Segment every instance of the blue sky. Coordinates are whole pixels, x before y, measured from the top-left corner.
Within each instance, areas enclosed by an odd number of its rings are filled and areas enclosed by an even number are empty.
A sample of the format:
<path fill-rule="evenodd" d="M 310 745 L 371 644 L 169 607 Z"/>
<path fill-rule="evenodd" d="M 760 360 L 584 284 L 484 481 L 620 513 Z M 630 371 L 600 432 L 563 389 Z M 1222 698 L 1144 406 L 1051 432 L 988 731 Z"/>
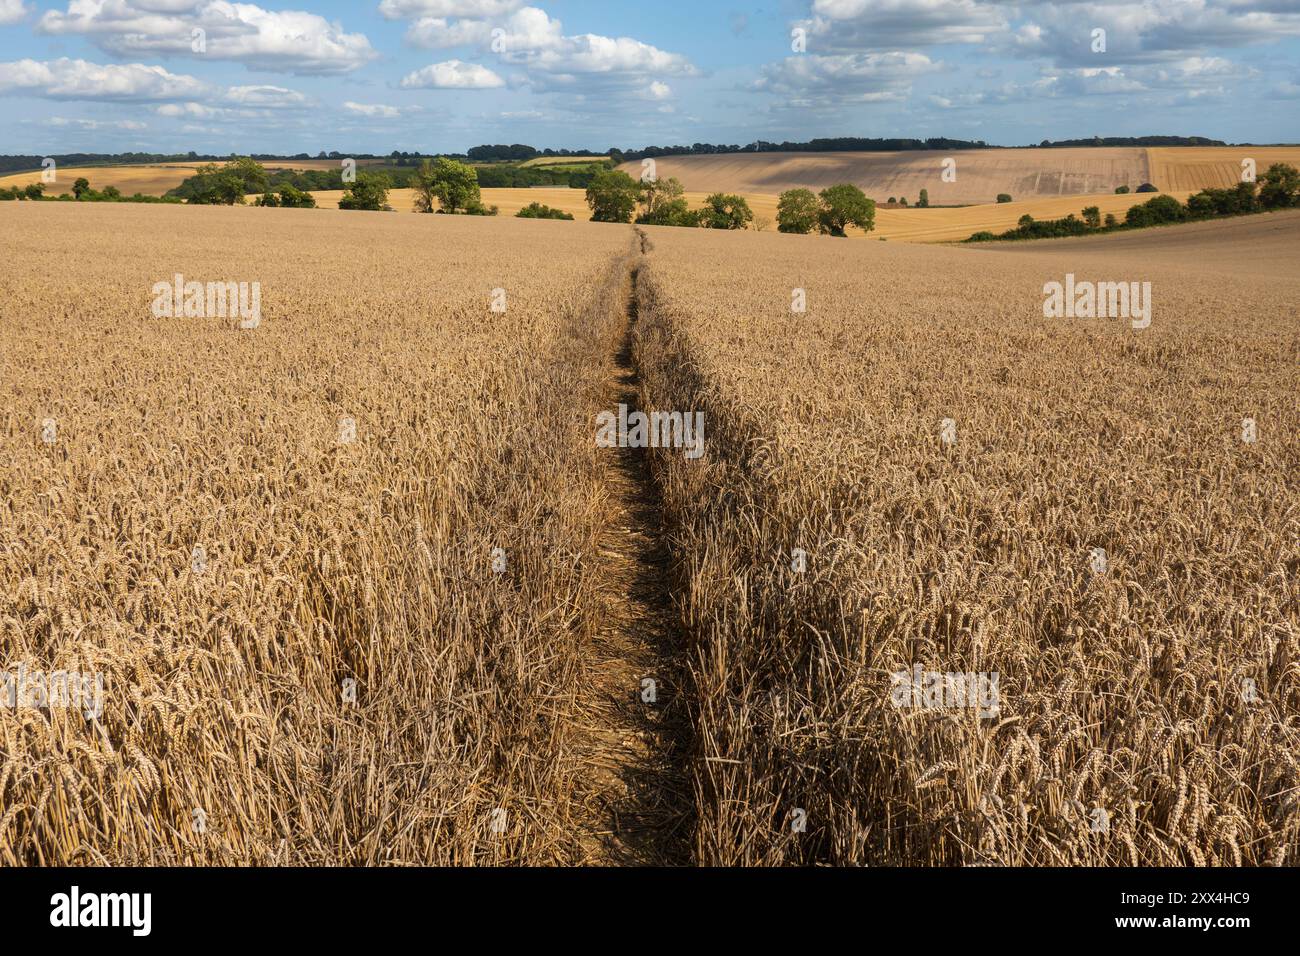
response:
<path fill-rule="evenodd" d="M 50 154 L 83 151 L 318 152 L 460 151 L 479 143 L 520 142 L 542 147 L 595 148 L 836 136 L 951 136 L 1007 145 L 1097 135 L 1201 135 L 1234 142 L 1300 142 L 1300 0 L 1024 0 L 780 0 L 754 5 L 726 0 L 656 0 L 652 3 L 581 0 L 263 0 L 0 0 L 0 153 Z"/>

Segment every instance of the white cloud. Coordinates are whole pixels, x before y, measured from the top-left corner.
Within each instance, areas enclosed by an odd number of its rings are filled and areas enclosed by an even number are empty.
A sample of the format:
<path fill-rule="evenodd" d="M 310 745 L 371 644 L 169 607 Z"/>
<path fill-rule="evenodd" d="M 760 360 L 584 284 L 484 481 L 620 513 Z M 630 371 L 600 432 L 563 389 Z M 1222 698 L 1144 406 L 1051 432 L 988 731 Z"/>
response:
<path fill-rule="evenodd" d="M 244 62 L 250 69 L 301 74 L 338 74 L 354 70 L 378 57 L 364 34 L 345 32 L 339 23 L 331 23 L 318 15 L 300 11 L 268 11 L 255 5 L 224 0 L 69 0 L 66 12 L 48 11 L 37 24 L 38 32 L 51 35 L 88 35 L 99 48 L 119 56 L 149 54 L 190 56 Z"/>
<path fill-rule="evenodd" d="M 28 12 L 23 0 L 0 0 L 0 25 L 6 25 L 18 23 L 24 19 Z"/>
<path fill-rule="evenodd" d="M 454 59 L 430 65 L 409 74 L 400 82 L 403 89 L 486 89 L 504 86 L 504 80 L 491 70 L 478 64 L 467 63 Z"/>
<path fill-rule="evenodd" d="M 811 54 L 797 55 L 764 67 L 760 79 L 753 84 L 756 90 L 786 97 L 790 105 L 802 107 L 823 107 L 851 102 L 878 102 L 903 100 L 909 95 L 913 80 L 940 69 L 940 65 L 922 53 L 867 53 L 824 56 Z"/>
<path fill-rule="evenodd" d="M 521 7 L 503 19 L 473 18 L 463 12 L 460 19 L 450 19 L 449 7 L 466 4 L 421 4 L 422 8 L 435 6 L 442 15 L 420 18 L 409 28 L 405 39 L 413 45 L 432 50 L 466 46 L 500 56 L 504 62 L 525 71 L 524 81 L 539 91 L 558 90 L 589 93 L 617 91 L 636 93 L 663 76 L 692 76 L 698 72 L 686 57 L 665 51 L 631 37 L 610 37 L 594 34 L 565 35 L 562 23 L 537 7 Z"/>
<path fill-rule="evenodd" d="M 419 17 L 491 18 L 511 13 L 523 5 L 523 0 L 382 0 L 379 6 L 380 13 L 388 19 L 409 19 Z"/>
<path fill-rule="evenodd" d="M 1027 6 L 1023 12 L 1027 20 L 1004 41 L 991 44 L 995 51 L 1047 58 L 1058 65 L 1083 66 L 1099 63 L 1140 63 L 1181 58 L 1214 47 L 1236 47 L 1300 34 L 1300 4 L 1291 0 L 1096 0 L 1089 3 L 1048 2 Z M 1094 51 L 1092 30 L 1105 29 L 1106 51 Z"/>
<path fill-rule="evenodd" d="M 192 117 L 199 118 L 205 118 L 221 116 L 233 116 L 240 115 L 237 111 L 223 108 L 212 107 L 195 102 L 173 103 L 160 105 L 155 109 L 158 115 L 170 118 Z"/>
<path fill-rule="evenodd" d="M 345 101 L 342 105 L 346 111 L 369 117 L 384 118 L 396 118 L 400 116 L 402 111 L 400 108 L 381 104 L 365 104 L 349 101 Z"/>
<path fill-rule="evenodd" d="M 147 66 L 143 64 L 100 65 L 81 60 L 63 58 L 52 61 L 37 61 L 28 59 L 0 64 L 0 93 L 20 91 L 51 99 L 112 100 L 146 102 L 185 99 L 204 96 L 210 92 L 208 85 L 191 76 L 170 73 L 161 66 Z"/>
<path fill-rule="evenodd" d="M 481 46 L 490 43 L 491 26 L 488 22 L 479 20 L 460 20 L 450 21 L 445 18 L 424 17 L 412 24 L 406 35 L 407 42 L 422 49 L 444 49 L 462 46 Z"/>
<path fill-rule="evenodd" d="M 902 48 L 957 43 L 981 43 L 990 35 L 1007 29 L 1007 21 L 997 5 L 969 0 L 814 0 L 811 19 L 799 21 L 794 25 L 808 31 L 808 53 L 822 54 L 865 51 L 896 51 Z"/>
<path fill-rule="evenodd" d="M 309 98 L 300 92 L 276 86 L 264 85 L 230 87 L 224 94 L 224 100 L 229 103 L 243 107 L 269 109 L 304 108 L 311 104 Z"/>
<path fill-rule="evenodd" d="M 44 121 L 45 125 L 58 128 L 72 128 L 82 130 L 95 131 L 103 129 L 114 129 L 132 131 L 137 131 L 147 129 L 147 124 L 131 120 L 113 121 L 102 121 L 77 118 L 66 118 L 54 116 Z"/>

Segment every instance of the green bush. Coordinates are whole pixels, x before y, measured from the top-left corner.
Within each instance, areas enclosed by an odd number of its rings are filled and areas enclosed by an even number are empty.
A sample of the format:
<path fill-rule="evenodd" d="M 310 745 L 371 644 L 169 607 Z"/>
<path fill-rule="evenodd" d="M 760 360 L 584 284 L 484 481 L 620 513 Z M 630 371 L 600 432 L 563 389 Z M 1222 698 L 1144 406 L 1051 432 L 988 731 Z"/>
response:
<path fill-rule="evenodd" d="M 1136 188 L 1136 193 L 1150 193 L 1160 191 L 1153 184 L 1144 182 Z"/>
<path fill-rule="evenodd" d="M 1011 194 L 1001 193 L 996 196 L 996 202 L 1000 204 L 1009 203 L 1013 201 Z"/>
<path fill-rule="evenodd" d="M 563 220 L 574 220 L 575 217 L 571 214 L 534 201 L 516 213 L 516 218 Z"/>
<path fill-rule="evenodd" d="M 1300 204 L 1300 171 L 1288 164 L 1272 164 L 1263 176 L 1259 197 L 1260 205 L 1267 209 L 1284 208 Z"/>

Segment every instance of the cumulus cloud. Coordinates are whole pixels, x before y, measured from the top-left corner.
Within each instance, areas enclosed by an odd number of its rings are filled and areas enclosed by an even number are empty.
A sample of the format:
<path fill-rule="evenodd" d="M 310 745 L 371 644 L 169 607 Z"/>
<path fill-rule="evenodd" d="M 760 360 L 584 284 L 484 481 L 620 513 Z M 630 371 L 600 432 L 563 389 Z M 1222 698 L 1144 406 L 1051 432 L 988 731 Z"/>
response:
<path fill-rule="evenodd" d="M 482 46 L 490 43 L 492 28 L 488 22 L 479 20 L 449 20 L 445 18 L 424 17 L 416 21 L 407 31 L 406 39 L 411 45 L 425 49 L 446 49 L 461 46 Z"/>
<path fill-rule="evenodd" d="M 888 51 L 950 43 L 983 43 L 990 35 L 1008 29 L 1006 17 L 996 4 L 965 0 L 815 0 L 812 6 L 812 17 L 794 24 L 807 32 L 809 53 L 828 53 Z"/>
<path fill-rule="evenodd" d="M 225 102 L 251 108 L 276 109 L 287 109 L 304 108 L 310 105 L 310 99 L 300 92 L 276 86 L 265 85 L 234 86 L 225 91 L 223 98 Z"/>
<path fill-rule="evenodd" d="M 1126 64 L 1178 59 L 1214 47 L 1236 47 L 1300 35 L 1300 4 L 1292 0 L 1096 0 L 1088 3 L 1046 2 L 1024 7 L 1024 22 L 1003 41 L 992 43 L 996 51 L 1044 58 L 1063 66 L 1099 65 L 1097 61 Z M 1094 50 L 1093 30 L 1105 30 L 1105 52 Z"/>
<path fill-rule="evenodd" d="M 52 99 L 108 100 L 145 102 L 186 99 L 207 95 L 212 91 L 208 85 L 191 76 L 170 73 L 162 67 L 138 64 L 101 65 L 78 59 L 61 58 L 51 61 L 22 60 L 0 64 L 0 93 L 20 92 Z"/>
<path fill-rule="evenodd" d="M 1219 57 L 1189 57 L 1175 62 L 1149 65 L 1123 65 L 1073 68 L 1053 71 L 1034 84 L 1032 93 L 1041 96 L 1091 98 L 1117 95 L 1143 94 L 1149 103 L 1171 104 L 1195 102 L 1226 95 L 1225 81 L 1243 79 L 1254 75 L 1255 71 Z"/>
<path fill-rule="evenodd" d="M 24 19 L 28 12 L 23 0 L 0 0 L 0 25 L 7 25 L 17 23 Z"/>
<path fill-rule="evenodd" d="M 910 94 L 913 80 L 939 70 L 941 66 L 922 53 L 891 52 L 832 55 L 802 54 L 764 67 L 753 89 L 785 97 L 791 105 L 803 107 L 824 107 L 854 102 L 865 103 L 903 100 Z"/>
<path fill-rule="evenodd" d="M 346 111 L 368 117 L 377 118 L 398 118 L 402 112 L 401 108 L 379 104 L 365 104 L 349 101 L 345 101 L 342 105 Z"/>
<path fill-rule="evenodd" d="M 145 54 L 199 56 L 242 62 L 252 69 L 300 74 L 339 74 L 354 70 L 378 57 L 364 34 L 344 32 L 342 26 L 311 13 L 299 11 L 269 11 L 255 5 L 224 0 L 69 0 L 66 12 L 48 11 L 37 23 L 38 32 L 49 35 L 87 35 L 99 48 L 119 56 L 136 56 Z"/>
<path fill-rule="evenodd" d="M 523 0 L 382 0 L 378 9 L 382 15 L 390 19 L 410 19 L 418 17 L 446 17 L 482 19 L 501 16 L 512 12 L 523 6 Z"/>
<path fill-rule="evenodd" d="M 498 74 L 483 66 L 454 59 L 432 64 L 409 74 L 400 82 L 403 89 L 484 89 L 504 87 L 504 81 Z"/>
<path fill-rule="evenodd" d="M 463 15 L 455 19 L 443 8 L 462 4 L 421 4 L 423 7 L 436 6 L 443 15 L 422 17 L 413 23 L 406 34 L 407 43 L 428 49 L 477 48 L 483 55 L 498 55 L 502 61 L 523 71 L 524 81 L 539 91 L 560 90 L 592 92 L 622 89 L 631 92 L 641 90 L 660 76 L 694 76 L 698 72 L 686 57 L 666 51 L 630 37 L 610 37 L 589 33 L 566 36 L 562 23 L 537 7 L 522 7 L 499 19 Z"/>

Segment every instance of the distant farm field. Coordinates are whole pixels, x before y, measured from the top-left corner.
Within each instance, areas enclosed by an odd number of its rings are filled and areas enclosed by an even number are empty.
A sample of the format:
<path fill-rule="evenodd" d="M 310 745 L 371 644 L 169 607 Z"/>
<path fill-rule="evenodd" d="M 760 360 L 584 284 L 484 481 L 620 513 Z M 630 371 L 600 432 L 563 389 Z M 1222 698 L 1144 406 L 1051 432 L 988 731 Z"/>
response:
<path fill-rule="evenodd" d="M 1060 197 L 1042 197 L 1002 204 L 986 204 L 949 208 L 913 208 L 877 207 L 876 227 L 867 237 L 912 242 L 937 242 L 960 241 L 979 231 L 1000 232 L 1014 228 L 1022 215 L 1030 215 L 1039 220 L 1062 218 L 1072 213 L 1080 219 L 1083 207 L 1096 205 L 1101 215 L 1114 214 L 1122 222 L 1129 207 L 1146 201 L 1157 194 L 1121 194 L 1106 193 L 1097 195 L 1075 195 Z M 1176 193 L 1174 197 L 1184 202 L 1188 193 Z M 865 235 L 855 229 L 853 235 Z"/>
<path fill-rule="evenodd" d="M 849 238 L 883 239 L 907 242 L 950 242 L 965 240 L 973 233 L 986 230 L 998 232 L 1014 228 L 1021 216 L 1028 214 L 1037 219 L 1059 218 L 1072 213 L 1079 217 L 1084 206 L 1097 205 L 1102 215 L 1112 213 L 1122 220 L 1127 209 L 1150 198 L 1147 194 L 1109 194 L 1044 198 L 1005 204 L 989 204 L 948 208 L 877 207 L 874 231 L 866 233 L 850 228 Z M 500 216 L 513 216 L 526 205 L 536 202 L 573 214 L 576 220 L 589 220 L 591 214 L 583 190 L 560 187 L 522 189 L 482 189 L 484 204 L 498 206 Z M 775 231 L 779 196 L 772 194 L 743 194 L 755 217 L 751 230 L 760 224 L 768 231 Z M 394 189 L 389 192 L 389 204 L 396 212 L 412 212 L 413 190 Z M 320 208 L 336 209 L 343 192 L 335 190 L 313 192 Z M 692 209 L 703 207 L 708 193 L 688 190 L 684 195 Z M 1186 193 L 1176 195 L 1182 201 Z"/>
<path fill-rule="evenodd" d="M 1226 188 L 1240 182 L 1243 172 L 1243 160 L 1254 159 L 1257 176 L 1262 176 L 1270 164 L 1287 163 L 1300 168 L 1300 147 L 1199 147 L 1195 148 L 1148 148 L 1148 153 L 1153 183 L 1168 191 L 1197 191 L 1207 188 Z"/>
<path fill-rule="evenodd" d="M 520 164 L 524 167 L 551 166 L 597 163 L 608 159 L 608 156 L 574 156 L 572 157 L 539 157 L 526 161 Z"/>
<path fill-rule="evenodd" d="M 55 182 L 46 186 L 47 195 L 60 195 L 71 192 L 77 178 L 87 178 L 94 189 L 99 190 L 111 186 L 118 188 L 124 195 L 142 194 L 160 196 L 177 187 L 186 179 L 194 175 L 197 168 L 207 164 L 203 162 L 179 162 L 157 165 L 133 165 L 86 167 L 57 167 Z M 340 160 L 286 160 L 282 161 L 269 161 L 263 164 L 269 172 L 284 169 L 315 170 L 336 170 L 341 168 Z M 42 171 L 33 171 L 0 177 L 0 188 L 25 185 L 42 182 Z M 359 160 L 358 166 L 372 165 L 383 161 L 377 160 Z"/>
<path fill-rule="evenodd" d="M 663 157 L 655 159 L 657 177 L 677 177 L 688 191 L 776 194 L 791 188 L 805 187 L 818 190 L 837 183 L 853 182 L 879 203 L 903 196 L 913 205 L 924 188 L 932 205 L 993 203 L 1001 192 L 1018 201 L 1107 193 L 1124 184 L 1132 190 L 1147 181 L 1164 191 L 1179 192 L 1232 184 L 1240 176 L 1240 159 L 1254 156 L 1261 174 L 1270 162 L 1284 161 L 1300 166 L 1300 148 L 1211 148 L 1189 147 L 1162 149 L 1100 147 L 1094 148 L 1002 149 L 963 151 L 920 151 L 877 153 L 765 153 Z M 943 160 L 955 159 L 955 181 L 943 181 Z M 640 161 L 620 166 L 635 177 L 642 173 Z"/>
<path fill-rule="evenodd" d="M 194 175 L 196 164 L 170 164 L 166 165 L 89 167 L 57 167 L 55 182 L 46 185 L 46 195 L 60 195 L 71 192 L 77 178 L 87 178 L 94 189 L 99 190 L 111 186 L 118 188 L 125 195 L 141 194 L 160 196 L 180 185 L 183 180 Z M 38 171 L 0 176 L 0 187 L 24 186 L 42 182 L 42 173 Z"/>
<path fill-rule="evenodd" d="M 954 151 L 768 153 L 667 157 L 655 159 L 658 178 L 677 177 L 689 191 L 773 194 L 801 186 L 817 190 L 839 183 L 855 183 L 879 203 L 891 197 L 906 197 L 909 203 L 916 203 L 921 189 L 927 189 L 931 204 L 993 203 L 1000 192 L 1021 199 L 1112 192 L 1119 185 L 1137 186 L 1148 179 L 1147 157 L 1144 149 L 1081 148 L 1077 149 L 1013 149 Z M 955 182 L 943 181 L 943 160 L 955 159 Z M 641 175 L 640 161 L 620 166 L 634 176 Z"/>

